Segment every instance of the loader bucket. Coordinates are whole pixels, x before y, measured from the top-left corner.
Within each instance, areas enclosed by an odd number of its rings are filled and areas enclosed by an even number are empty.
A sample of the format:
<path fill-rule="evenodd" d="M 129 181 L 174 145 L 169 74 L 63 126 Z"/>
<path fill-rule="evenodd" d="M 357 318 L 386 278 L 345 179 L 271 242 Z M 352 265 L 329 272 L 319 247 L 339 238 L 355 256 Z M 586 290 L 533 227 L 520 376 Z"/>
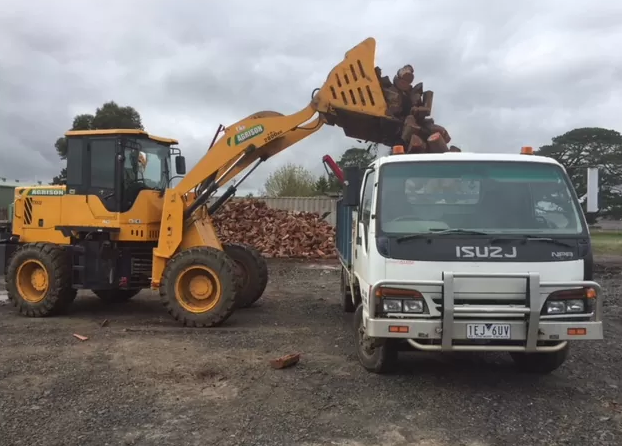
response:
<path fill-rule="evenodd" d="M 387 105 L 375 66 L 375 55 L 376 41 L 372 38 L 368 38 L 344 54 L 344 60 L 333 68 L 320 90 L 314 97 L 313 102 L 317 110 L 324 118 L 327 124 L 340 127 L 344 130 L 345 135 L 354 138 L 384 144 L 391 146 L 399 139 L 402 126 L 402 121 L 391 116 L 388 112 Z"/>

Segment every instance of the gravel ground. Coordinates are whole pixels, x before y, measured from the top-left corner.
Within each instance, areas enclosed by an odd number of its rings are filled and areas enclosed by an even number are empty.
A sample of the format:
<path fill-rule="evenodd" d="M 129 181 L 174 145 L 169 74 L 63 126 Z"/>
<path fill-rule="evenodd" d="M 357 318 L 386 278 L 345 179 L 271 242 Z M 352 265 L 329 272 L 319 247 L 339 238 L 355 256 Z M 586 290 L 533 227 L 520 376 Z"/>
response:
<path fill-rule="evenodd" d="M 207 330 L 186 329 L 173 322 L 147 291 L 125 305 L 107 307 L 91 294 L 77 299 L 69 315 L 52 319 L 28 319 L 18 316 L 10 305 L 0 299 L 0 444 L 5 445 L 370 445 L 580 445 L 622 445 L 622 307 L 619 300 L 620 281 L 613 276 L 619 271 L 600 271 L 598 279 L 607 290 L 605 341 L 575 344 L 568 361 L 553 375 L 538 377 L 517 373 L 507 355 L 402 353 L 399 372 L 388 377 L 369 374 L 360 367 L 354 355 L 351 317 L 339 311 L 337 272 L 298 264 L 272 263 L 270 283 L 264 297 L 255 307 L 237 312 L 223 328 Z M 302 353 L 300 364 L 285 370 L 272 370 L 267 363 L 271 358 L 298 351 Z M 84 343 L 73 337 L 73 332 L 89 337 Z"/>

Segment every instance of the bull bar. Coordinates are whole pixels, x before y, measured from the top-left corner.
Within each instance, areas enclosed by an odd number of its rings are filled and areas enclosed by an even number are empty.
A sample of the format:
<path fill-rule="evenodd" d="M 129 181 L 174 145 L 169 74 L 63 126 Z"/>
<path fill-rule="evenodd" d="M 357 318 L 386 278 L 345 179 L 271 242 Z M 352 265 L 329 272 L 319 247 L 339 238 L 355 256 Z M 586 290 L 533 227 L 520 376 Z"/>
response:
<path fill-rule="evenodd" d="M 382 338 L 405 338 L 415 349 L 435 351 L 498 351 L 539 352 L 556 351 L 564 348 L 568 340 L 603 340 L 601 286 L 593 281 L 541 282 L 539 273 L 467 273 L 443 272 L 443 280 L 381 280 L 373 284 L 370 290 L 368 310 L 368 317 L 364 319 L 367 336 Z M 441 287 L 442 311 L 440 317 L 431 318 L 430 315 L 410 314 L 406 317 L 394 318 L 376 318 L 376 292 L 379 288 L 388 286 Z M 497 278 L 522 278 L 527 281 L 525 301 L 525 305 L 455 305 L 455 278 L 474 278 L 478 279 Z M 543 297 L 543 290 L 578 288 L 589 287 L 596 290 L 595 307 L 591 313 L 569 314 L 561 315 L 566 319 L 589 318 L 589 321 L 560 321 L 558 316 L 540 314 L 544 304 L 550 293 Z M 466 326 L 473 323 L 497 323 L 510 324 L 512 345 L 481 345 L 476 343 L 469 345 L 454 345 L 454 340 L 466 340 Z M 391 332 L 388 327 L 397 325 L 407 328 L 407 332 Z M 440 345 L 422 344 L 418 339 L 441 340 Z M 435 305 L 430 297 L 422 293 L 424 299 L 429 308 Z M 548 346 L 537 345 L 538 341 L 560 342 L 556 345 Z M 585 334 L 579 335 L 569 333 L 568 329 L 583 329 Z M 517 317 L 524 316 L 524 319 L 489 319 Z M 513 345 L 517 341 L 525 341 L 520 345 Z M 455 315 L 464 319 L 456 320 Z"/>

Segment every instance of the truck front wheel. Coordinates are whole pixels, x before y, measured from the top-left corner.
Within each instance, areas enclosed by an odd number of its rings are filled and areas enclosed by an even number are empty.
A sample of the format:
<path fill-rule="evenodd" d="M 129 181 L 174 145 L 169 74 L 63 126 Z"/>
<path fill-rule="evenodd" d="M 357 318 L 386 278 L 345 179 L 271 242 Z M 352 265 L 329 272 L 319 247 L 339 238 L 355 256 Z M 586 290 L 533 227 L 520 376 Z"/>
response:
<path fill-rule="evenodd" d="M 542 374 L 547 374 L 552 372 L 559 368 L 565 361 L 568 356 L 569 350 L 569 343 L 561 350 L 550 352 L 525 353 L 521 352 L 511 352 L 510 354 L 514 362 L 518 369 L 524 372 Z"/>
<path fill-rule="evenodd" d="M 393 339 L 381 338 L 371 338 L 366 335 L 363 323 L 363 305 L 359 304 L 354 315 L 354 322 L 355 336 L 357 356 L 362 366 L 369 372 L 380 374 L 391 372 L 397 363 L 398 355 L 397 345 Z"/>

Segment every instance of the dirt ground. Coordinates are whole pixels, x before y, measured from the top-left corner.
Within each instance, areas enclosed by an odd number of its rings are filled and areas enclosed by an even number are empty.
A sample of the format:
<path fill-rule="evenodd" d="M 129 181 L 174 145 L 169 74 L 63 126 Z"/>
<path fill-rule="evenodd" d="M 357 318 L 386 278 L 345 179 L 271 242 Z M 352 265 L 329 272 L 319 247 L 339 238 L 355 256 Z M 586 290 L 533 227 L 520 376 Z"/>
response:
<path fill-rule="evenodd" d="M 516 372 L 507 354 L 456 354 L 402 353 L 399 372 L 386 377 L 366 373 L 355 359 L 351 316 L 340 312 L 337 271 L 274 261 L 267 292 L 255 307 L 235 313 L 224 327 L 213 329 L 188 329 L 178 326 L 147 291 L 125 305 L 107 307 L 91 294 L 77 299 L 69 315 L 52 319 L 21 318 L 6 301 L 0 301 L 0 445 L 237 445 L 435 445 L 622 445 L 622 311 L 619 270 L 598 272 L 606 292 L 605 341 L 574 344 L 569 360 L 553 375 L 537 377 Z M 269 368 L 268 359 L 294 352 L 302 352 L 300 364 L 282 371 Z M 89 337 L 85 342 L 74 338 L 73 332 Z"/>

